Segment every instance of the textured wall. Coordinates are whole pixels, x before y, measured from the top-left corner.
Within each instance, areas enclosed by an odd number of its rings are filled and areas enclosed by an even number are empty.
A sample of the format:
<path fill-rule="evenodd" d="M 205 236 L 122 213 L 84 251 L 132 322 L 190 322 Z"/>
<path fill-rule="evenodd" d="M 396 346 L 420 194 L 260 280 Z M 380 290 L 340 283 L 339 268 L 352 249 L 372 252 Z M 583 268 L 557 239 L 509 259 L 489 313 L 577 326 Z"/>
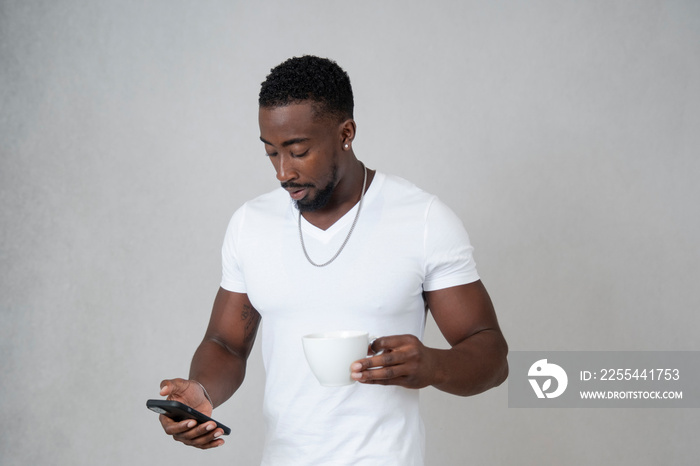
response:
<path fill-rule="evenodd" d="M 289 56 L 311 53 L 334 58 L 349 72 L 355 88 L 358 132 L 354 150 L 370 167 L 398 174 L 439 195 L 463 218 L 475 245 L 477 261 L 512 350 L 697 350 L 700 268 L 700 184 L 700 3 L 692 1 L 374 2 L 91 1 L 1 1 L 0 6 L 0 433 L 0 464 L 120 465 L 125 464 L 256 464 L 262 447 L 261 390 L 263 375 L 258 348 L 253 354 L 245 387 L 215 414 L 234 430 L 225 447 L 211 452 L 193 451 L 166 438 L 144 401 L 157 395 L 160 379 L 186 375 L 191 355 L 202 336 L 220 276 L 219 247 L 231 212 L 246 199 L 277 186 L 258 139 L 256 99 L 259 85 L 270 68 Z M 435 465 L 490 464 L 692 464 L 700 453 L 696 439 L 700 423 L 694 410 L 508 410 L 506 385 L 468 400 L 425 389 L 422 400 L 428 431 L 428 463 Z M 444 345 L 431 323 L 426 338 L 431 344 Z"/>

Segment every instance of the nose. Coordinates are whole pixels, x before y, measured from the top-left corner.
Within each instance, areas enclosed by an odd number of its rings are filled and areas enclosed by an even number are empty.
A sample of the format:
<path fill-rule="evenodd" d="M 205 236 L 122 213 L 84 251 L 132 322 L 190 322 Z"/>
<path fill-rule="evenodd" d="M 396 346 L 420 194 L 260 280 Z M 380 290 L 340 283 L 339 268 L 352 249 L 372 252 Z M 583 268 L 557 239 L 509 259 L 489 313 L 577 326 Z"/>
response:
<path fill-rule="evenodd" d="M 277 173 L 276 178 L 282 183 L 292 180 L 297 178 L 298 174 L 294 168 L 294 164 L 292 158 L 286 155 L 280 154 L 273 158 L 273 164 L 275 167 Z"/>

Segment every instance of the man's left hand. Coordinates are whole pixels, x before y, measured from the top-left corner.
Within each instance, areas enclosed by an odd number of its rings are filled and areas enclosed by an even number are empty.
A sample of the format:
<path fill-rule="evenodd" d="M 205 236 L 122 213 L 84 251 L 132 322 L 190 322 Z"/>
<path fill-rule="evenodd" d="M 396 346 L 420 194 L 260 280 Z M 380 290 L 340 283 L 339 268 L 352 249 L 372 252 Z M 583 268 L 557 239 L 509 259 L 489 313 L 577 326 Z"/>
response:
<path fill-rule="evenodd" d="M 351 377 L 361 383 L 373 384 L 394 385 L 417 389 L 435 384 L 437 371 L 435 356 L 435 350 L 424 346 L 420 340 L 413 335 L 398 335 L 379 338 L 374 341 L 371 348 L 373 352 L 380 354 L 354 362 L 351 366 Z"/>

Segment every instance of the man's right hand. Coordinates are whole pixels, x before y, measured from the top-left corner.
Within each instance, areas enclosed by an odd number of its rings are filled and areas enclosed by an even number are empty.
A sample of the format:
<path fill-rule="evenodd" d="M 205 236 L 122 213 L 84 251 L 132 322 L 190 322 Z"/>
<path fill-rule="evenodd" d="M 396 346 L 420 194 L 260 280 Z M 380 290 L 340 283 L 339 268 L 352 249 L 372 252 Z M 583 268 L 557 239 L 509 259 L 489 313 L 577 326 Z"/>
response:
<path fill-rule="evenodd" d="M 159 418 L 165 432 L 175 440 L 201 449 L 208 449 L 224 445 L 224 440 L 219 437 L 223 434 L 223 430 L 217 427 L 215 422 L 212 421 L 197 425 L 197 421 L 190 419 L 177 422 L 164 415 L 160 415 Z M 167 396 L 167 399 L 181 402 L 210 417 L 214 409 L 206 397 L 202 388 L 197 382 L 183 379 L 162 380 L 161 385 L 160 396 Z"/>
<path fill-rule="evenodd" d="M 261 317 L 251 304 L 247 294 L 231 292 L 220 287 L 213 305 L 209 326 L 201 343 L 194 354 L 190 368 L 190 376 L 193 380 L 178 379 L 164 380 L 161 384 L 160 394 L 171 400 L 179 401 L 210 417 L 213 409 L 202 388 L 195 380 L 206 380 L 209 385 L 207 389 L 217 405 L 227 400 L 239 387 L 245 376 L 246 361 L 252 349 Z M 199 425 L 192 420 L 177 422 L 164 416 L 160 416 L 160 421 L 166 433 L 182 443 L 204 449 L 221 446 L 225 443 L 221 437 L 223 430 L 216 427 L 216 422 L 209 422 Z"/>

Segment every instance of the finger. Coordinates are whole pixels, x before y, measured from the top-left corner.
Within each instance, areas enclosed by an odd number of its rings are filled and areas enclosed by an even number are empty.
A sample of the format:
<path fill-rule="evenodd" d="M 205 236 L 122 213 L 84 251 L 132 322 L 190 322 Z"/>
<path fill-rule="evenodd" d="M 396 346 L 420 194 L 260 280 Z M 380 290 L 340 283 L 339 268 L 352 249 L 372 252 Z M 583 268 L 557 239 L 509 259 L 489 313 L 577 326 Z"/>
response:
<path fill-rule="evenodd" d="M 187 380 L 180 378 L 175 378 L 177 379 L 163 380 L 161 383 L 161 390 L 160 392 L 161 396 L 176 397 L 180 396 L 186 391 L 189 384 Z"/>
<path fill-rule="evenodd" d="M 171 381 L 169 380 L 163 380 L 160 384 L 160 395 L 162 396 L 166 396 L 170 393 L 171 389 Z"/>
<path fill-rule="evenodd" d="M 215 448 L 221 446 L 225 443 L 224 439 L 219 437 L 214 437 L 214 439 L 205 443 L 192 445 L 193 446 L 197 448 L 204 449 L 208 449 Z M 218 434 L 219 436 L 223 434 Z"/>
<path fill-rule="evenodd" d="M 375 354 L 384 351 L 390 351 L 419 341 L 417 337 L 410 334 L 404 335 L 396 335 L 386 336 L 375 339 L 372 343 L 371 348 Z"/>
<path fill-rule="evenodd" d="M 373 367 L 378 367 L 380 366 L 374 366 L 373 358 L 366 358 L 356 361 L 351 364 L 350 369 L 353 376 L 356 374 L 360 373 Z M 353 378 L 359 378 L 358 376 Z"/>
<path fill-rule="evenodd" d="M 368 370 L 375 370 L 382 367 L 398 365 L 404 363 L 405 359 L 401 352 L 389 351 L 376 356 L 365 358 L 354 362 L 351 366 L 351 372 L 360 372 Z"/>
<path fill-rule="evenodd" d="M 216 427 L 215 423 L 211 422 L 201 424 L 197 424 L 196 421 L 183 421 L 182 425 L 178 425 L 173 428 L 173 437 L 177 440 L 181 441 L 186 440 L 190 441 L 210 434 Z M 194 426 L 191 426 L 191 422 L 194 422 Z"/>
<path fill-rule="evenodd" d="M 223 430 L 216 427 L 216 424 L 212 422 L 208 422 L 179 434 L 173 435 L 174 439 L 188 445 L 200 448 L 209 448 L 223 444 L 223 439 L 221 442 L 217 442 L 218 438 L 223 435 Z"/>
<path fill-rule="evenodd" d="M 394 380 L 392 383 L 396 383 L 395 379 L 401 378 L 405 378 L 410 375 L 409 371 L 410 369 L 408 365 L 404 364 L 399 364 L 391 365 L 385 364 L 378 367 L 369 367 L 362 369 L 362 363 L 357 363 L 351 366 L 351 378 L 361 382 L 376 382 L 384 380 Z"/>
<path fill-rule="evenodd" d="M 219 438 L 221 434 L 217 433 L 192 439 L 182 439 L 175 436 L 173 438 L 178 441 L 186 445 L 202 449 L 207 449 L 219 446 L 225 443 L 223 439 Z"/>
<path fill-rule="evenodd" d="M 393 366 L 385 367 L 379 369 L 371 370 L 363 372 L 363 379 L 366 381 L 371 381 L 388 380 L 403 376 L 405 374 L 402 374 L 400 368 Z"/>
<path fill-rule="evenodd" d="M 166 432 L 178 440 L 193 440 L 211 433 L 216 429 L 216 425 L 214 422 L 210 422 L 199 424 L 194 420 L 191 419 L 171 424 L 167 427 Z"/>
<path fill-rule="evenodd" d="M 222 446 L 225 442 L 222 438 L 216 438 L 216 439 L 208 443 L 198 447 L 198 448 L 205 449 L 209 449 L 218 447 Z"/>
<path fill-rule="evenodd" d="M 168 380 L 163 380 L 160 385 L 161 389 L 160 392 L 161 396 L 175 395 L 182 391 L 184 387 L 183 386 L 184 379 L 170 379 Z"/>
<path fill-rule="evenodd" d="M 402 369 L 402 366 L 392 366 L 388 367 L 380 368 L 357 373 L 350 374 L 356 380 L 363 383 L 371 383 L 401 385 L 403 380 L 406 379 L 406 375 Z"/>
<path fill-rule="evenodd" d="M 374 354 L 384 351 L 388 351 L 397 347 L 401 345 L 402 340 L 402 336 L 386 336 L 375 339 L 372 343 L 371 348 Z"/>
<path fill-rule="evenodd" d="M 176 435 L 181 434 L 190 430 L 197 426 L 197 422 L 192 419 L 181 421 L 176 421 L 164 415 L 160 415 L 159 419 L 167 435 Z"/>

